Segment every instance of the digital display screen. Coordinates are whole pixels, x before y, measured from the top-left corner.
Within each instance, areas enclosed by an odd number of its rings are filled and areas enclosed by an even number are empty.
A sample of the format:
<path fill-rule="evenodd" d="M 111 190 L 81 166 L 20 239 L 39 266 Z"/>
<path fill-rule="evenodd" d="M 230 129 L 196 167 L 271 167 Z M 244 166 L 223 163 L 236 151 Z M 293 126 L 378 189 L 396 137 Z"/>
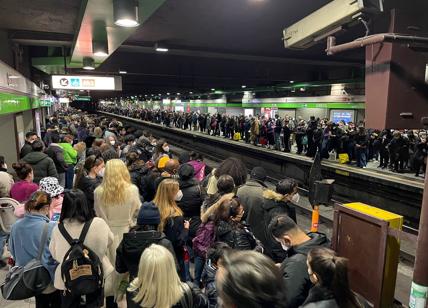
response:
<path fill-rule="evenodd" d="M 337 123 L 343 120 L 346 123 L 353 122 L 354 118 L 354 112 L 352 111 L 332 111 L 331 118 L 331 120 L 335 123 Z"/>

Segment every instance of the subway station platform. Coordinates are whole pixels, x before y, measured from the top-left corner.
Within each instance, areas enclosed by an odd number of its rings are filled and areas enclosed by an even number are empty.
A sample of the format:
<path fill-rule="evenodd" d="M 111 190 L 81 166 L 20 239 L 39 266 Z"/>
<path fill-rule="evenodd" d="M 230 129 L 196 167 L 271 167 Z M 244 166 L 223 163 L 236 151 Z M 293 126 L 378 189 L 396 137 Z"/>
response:
<path fill-rule="evenodd" d="M 410 229 L 417 229 L 422 201 L 423 185 L 423 179 L 372 168 L 362 169 L 347 165 L 342 165 L 335 161 L 323 160 L 322 165 L 323 177 L 336 179 L 334 199 L 341 202 L 359 201 L 405 216 L 405 225 Z M 273 179 L 279 179 L 283 177 L 291 177 L 297 180 L 302 187 L 307 187 L 309 173 L 313 159 L 308 157 L 291 153 L 286 153 L 236 141 L 221 137 L 208 135 L 204 133 L 167 127 L 162 125 L 105 112 L 98 112 L 102 115 L 115 118 L 127 125 L 133 125 L 149 131 L 159 138 L 165 138 L 170 143 L 185 149 L 198 151 L 208 157 L 222 159 L 232 156 L 240 158 L 250 170 L 253 166 L 263 166 L 268 172 L 269 176 Z"/>

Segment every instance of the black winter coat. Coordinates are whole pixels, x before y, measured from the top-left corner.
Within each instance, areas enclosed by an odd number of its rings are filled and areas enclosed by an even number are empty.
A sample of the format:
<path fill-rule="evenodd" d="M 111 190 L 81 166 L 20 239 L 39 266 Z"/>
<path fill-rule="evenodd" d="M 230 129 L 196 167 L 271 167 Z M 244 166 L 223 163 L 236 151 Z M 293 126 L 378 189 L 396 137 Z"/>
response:
<path fill-rule="evenodd" d="M 196 232 L 199 227 L 201 222 L 200 217 L 202 204 L 206 196 L 205 189 L 202 188 L 196 180 L 192 178 L 192 179 L 185 181 L 179 181 L 179 185 L 181 190 L 183 194 L 182 198 L 177 204 L 183 212 L 183 216 L 190 221 L 189 237 L 192 239 L 196 234 Z"/>
<path fill-rule="evenodd" d="M 245 224 L 241 223 L 221 221 L 216 225 L 216 240 L 227 243 L 231 248 L 239 250 L 251 250 L 256 249 L 262 251 L 262 246 Z"/>
<path fill-rule="evenodd" d="M 100 177 L 92 178 L 86 175 L 83 175 L 78 182 L 75 187 L 83 191 L 86 197 L 90 210 L 94 212 L 95 214 L 94 203 L 94 192 L 97 187 L 101 184 L 102 180 Z"/>
<path fill-rule="evenodd" d="M 22 148 L 21 147 L 20 154 L 20 159 L 22 159 L 28 154 L 32 152 L 32 145 L 26 141 Z"/>
<path fill-rule="evenodd" d="M 202 293 L 200 289 L 191 283 L 187 282 L 186 282 L 190 288 L 192 296 L 192 299 L 193 305 L 190 307 L 195 308 L 208 308 L 209 306 L 208 300 L 206 296 Z M 137 294 L 137 290 L 135 292 L 127 294 L 127 307 L 130 308 L 141 308 L 141 305 L 140 305 L 136 303 L 132 300 L 129 299 L 132 298 Z M 186 301 L 186 297 L 183 294 L 183 298 L 176 304 L 171 307 L 172 308 L 184 308 L 189 307 L 190 304 L 188 300 L 185 305 L 182 305 L 181 301 Z"/>
<path fill-rule="evenodd" d="M 116 259 L 115 268 L 118 273 L 124 273 L 129 272 L 131 281 L 138 276 L 138 268 L 141 256 L 144 250 L 152 244 L 158 244 L 168 249 L 176 259 L 173 247 L 171 243 L 162 232 L 154 231 L 145 231 L 131 230 L 130 232 L 123 235 L 123 238 L 116 251 Z"/>
<path fill-rule="evenodd" d="M 314 285 L 310 290 L 307 298 L 301 308 L 339 308 L 339 307 L 334 297 L 333 293 L 329 290 L 317 285 Z"/>
<path fill-rule="evenodd" d="M 34 181 L 37 185 L 43 177 L 53 177 L 58 178 L 58 174 L 53 161 L 47 154 L 40 152 L 32 152 L 23 157 L 22 161 L 27 163 L 31 165 L 33 169 L 34 175 Z"/>
<path fill-rule="evenodd" d="M 65 173 L 68 167 L 64 160 L 64 151 L 59 145 L 55 144 L 50 144 L 48 148 L 47 148 L 45 152 L 54 162 L 56 169 L 58 173 Z"/>
<path fill-rule="evenodd" d="M 286 285 L 286 289 L 287 307 L 293 308 L 298 307 L 304 302 L 308 295 L 309 291 L 312 286 L 308 273 L 307 262 L 307 255 L 312 248 L 319 247 L 329 247 L 330 243 L 325 235 L 320 233 L 309 233 L 308 235 L 311 239 L 304 243 L 294 247 L 291 247 L 287 252 L 288 257 L 283 261 L 280 268 Z"/>
<path fill-rule="evenodd" d="M 167 219 L 167 223 L 164 227 L 164 232 L 168 240 L 170 240 L 174 248 L 176 254 L 178 260 L 183 258 L 183 249 L 188 239 L 189 230 L 184 228 L 184 216 L 177 216 L 175 217 L 171 217 Z"/>

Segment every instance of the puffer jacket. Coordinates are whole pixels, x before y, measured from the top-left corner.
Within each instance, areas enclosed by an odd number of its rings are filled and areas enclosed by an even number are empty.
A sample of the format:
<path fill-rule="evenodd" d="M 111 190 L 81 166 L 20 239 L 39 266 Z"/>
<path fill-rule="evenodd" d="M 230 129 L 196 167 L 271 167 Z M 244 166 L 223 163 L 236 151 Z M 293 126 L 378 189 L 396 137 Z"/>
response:
<path fill-rule="evenodd" d="M 131 182 L 139 188 L 140 195 L 143 195 L 143 190 L 141 185 L 142 177 L 147 174 L 147 168 L 145 168 L 144 164 L 132 164 L 132 165 L 128 167 L 131 179 Z"/>
<path fill-rule="evenodd" d="M 227 243 L 231 248 L 239 250 L 251 250 L 264 251 L 259 241 L 255 238 L 253 234 L 244 223 L 220 221 L 216 227 L 216 240 Z"/>
<path fill-rule="evenodd" d="M 32 152 L 23 157 L 22 161 L 31 165 L 33 169 L 34 177 L 33 181 L 38 184 L 42 178 L 47 177 L 53 177 L 58 178 L 58 174 L 53 160 L 46 154 L 41 152 Z"/>
<path fill-rule="evenodd" d="M 191 239 L 195 236 L 198 229 L 201 223 L 200 217 L 201 207 L 206 195 L 205 191 L 194 178 L 184 181 L 180 180 L 179 183 L 180 188 L 183 194 L 182 198 L 177 204 L 183 212 L 183 216 L 184 216 L 186 220 L 190 220 L 189 237 Z"/>
<path fill-rule="evenodd" d="M 209 263 L 211 262 L 209 261 L 208 260 L 205 264 L 203 272 L 201 277 L 203 284 L 205 287 L 205 294 L 208 298 L 210 308 L 216 308 L 217 306 L 217 293 L 215 280 L 217 269 Z"/>
<path fill-rule="evenodd" d="M 201 207 L 206 195 L 204 190 L 194 178 L 186 181 L 179 180 L 179 184 L 180 188 L 183 194 L 182 199 L 176 204 L 182 209 L 184 217 L 191 217 L 200 216 Z"/>
<path fill-rule="evenodd" d="M 174 250 L 172 244 L 161 231 L 139 231 L 137 228 L 129 232 L 124 234 L 123 238 L 116 251 L 116 261 L 115 268 L 118 273 L 124 273 L 129 272 L 131 282 L 138 274 L 138 268 L 141 256 L 144 250 L 152 244 L 158 244 L 168 249 L 176 259 Z"/>

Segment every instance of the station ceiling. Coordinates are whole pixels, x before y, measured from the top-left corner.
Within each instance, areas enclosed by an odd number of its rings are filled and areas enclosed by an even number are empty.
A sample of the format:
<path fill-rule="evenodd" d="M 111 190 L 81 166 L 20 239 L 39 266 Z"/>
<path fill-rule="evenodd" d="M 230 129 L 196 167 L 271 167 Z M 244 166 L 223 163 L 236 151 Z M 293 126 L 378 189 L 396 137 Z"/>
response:
<path fill-rule="evenodd" d="M 97 74 L 117 74 L 120 69 L 128 72 L 123 77 L 123 87 L 126 94 L 162 93 L 176 91 L 205 91 L 211 88 L 236 88 L 242 85 L 253 86 L 261 86 L 286 82 L 290 80 L 303 81 L 358 78 L 362 76 L 364 59 L 362 49 L 333 57 L 327 57 L 324 51 L 325 47 L 324 43 L 303 51 L 285 50 L 282 40 L 282 30 L 330 1 L 324 0 L 166 0 L 136 31 L 92 73 Z M 74 41 L 80 31 L 82 20 L 81 7 L 85 8 L 90 0 L 1 0 L 0 5 L 0 28 L 7 30 L 12 41 L 28 47 L 30 57 L 42 58 L 47 57 L 61 57 L 60 47 L 65 46 L 70 58 L 72 54 Z M 351 40 L 364 34 L 363 26 L 355 26 L 338 38 L 338 42 Z M 168 47 L 170 51 L 164 54 L 157 53 L 153 47 L 157 42 Z M 69 73 L 88 73 L 75 65 L 71 65 Z M 144 2 L 149 0 L 140 0 L 144 11 Z M 111 5 L 111 0 L 106 0 L 107 5 Z"/>

